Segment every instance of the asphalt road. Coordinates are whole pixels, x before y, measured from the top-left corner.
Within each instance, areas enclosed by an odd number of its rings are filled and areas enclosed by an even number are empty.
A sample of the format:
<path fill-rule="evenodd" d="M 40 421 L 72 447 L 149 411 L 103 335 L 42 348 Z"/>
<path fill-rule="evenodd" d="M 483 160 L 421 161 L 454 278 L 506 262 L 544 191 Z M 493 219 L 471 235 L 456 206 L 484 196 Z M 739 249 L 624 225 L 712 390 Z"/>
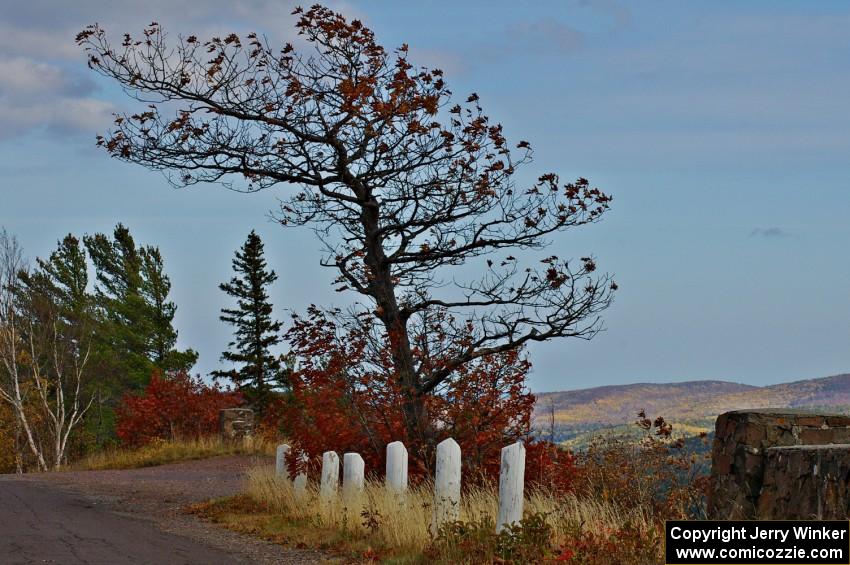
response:
<path fill-rule="evenodd" d="M 189 539 L 161 531 L 151 522 L 113 512 L 104 505 L 93 504 L 87 497 L 62 491 L 44 484 L 25 481 L 3 480 L 0 484 L 0 562 L 7 564 L 52 563 L 61 564 L 192 564 L 245 563 L 241 559 Z"/>
<path fill-rule="evenodd" d="M 233 532 L 202 521 L 184 511 L 185 505 L 239 493 L 244 487 L 244 471 L 254 465 L 271 463 L 246 457 L 234 456 L 178 463 L 143 469 L 46 473 L 17 476 L 0 474 L 0 565 L 36 564 L 93 565 L 153 564 L 160 565 L 276 564 L 299 565 L 329 562 L 327 556 L 311 551 L 285 547 Z"/>

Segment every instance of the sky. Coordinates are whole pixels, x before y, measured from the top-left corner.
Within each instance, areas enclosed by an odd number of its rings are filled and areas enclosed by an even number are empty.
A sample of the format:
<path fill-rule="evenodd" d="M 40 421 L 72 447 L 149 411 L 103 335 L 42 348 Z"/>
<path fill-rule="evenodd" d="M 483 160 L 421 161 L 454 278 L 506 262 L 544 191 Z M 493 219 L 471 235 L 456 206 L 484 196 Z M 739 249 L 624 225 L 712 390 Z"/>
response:
<path fill-rule="evenodd" d="M 613 274 L 621 290 L 604 315 L 606 330 L 590 341 L 560 340 L 531 347 L 532 391 L 562 390 L 623 383 L 721 379 L 760 385 L 850 372 L 850 111 L 850 6 L 847 2 L 719 1 L 714 2 L 577 0 L 525 3 L 490 1 L 351 1 L 326 4 L 369 25 L 386 47 L 409 43 L 413 64 L 442 68 L 459 99 L 477 91 L 489 116 L 503 123 L 509 140 L 529 139 L 535 147 L 534 172 L 556 171 L 565 179 L 582 176 L 614 196 L 613 208 L 600 223 L 567 233 L 553 244 L 552 252 L 563 257 L 597 256 L 599 269 Z M 109 232 L 118 221 L 127 225 L 140 243 L 160 246 L 172 281 L 180 346 L 200 351 L 199 373 L 216 369 L 231 332 L 218 318 L 219 308 L 230 305 L 217 285 L 231 276 L 230 258 L 253 228 L 266 242 L 267 258 L 280 277 L 270 292 L 279 319 L 315 304 L 333 304 L 342 298 L 331 290 L 332 272 L 318 265 L 320 246 L 309 230 L 283 229 L 269 219 L 279 197 L 293 187 L 279 186 L 257 194 L 236 194 L 214 184 L 174 190 L 160 174 L 116 160 L 94 147 L 94 137 L 108 128 L 111 112 L 138 108 L 113 85 L 88 70 L 73 36 L 87 24 L 97 21 L 117 38 L 157 20 L 170 33 L 199 36 L 256 31 L 279 43 L 293 39 L 292 3 L 278 0 L 150 0 L 146 2 L 79 0 L 73 2 L 0 0 L 0 224 L 18 237 L 30 257 L 46 256 L 64 234 Z"/>

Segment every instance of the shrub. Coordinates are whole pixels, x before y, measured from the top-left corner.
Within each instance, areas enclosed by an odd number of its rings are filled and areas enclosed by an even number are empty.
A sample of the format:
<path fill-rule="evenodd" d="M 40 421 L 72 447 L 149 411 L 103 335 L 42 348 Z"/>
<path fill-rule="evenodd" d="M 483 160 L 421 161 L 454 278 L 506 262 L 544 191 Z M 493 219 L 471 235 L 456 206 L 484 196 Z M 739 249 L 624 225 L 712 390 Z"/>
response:
<path fill-rule="evenodd" d="M 218 432 L 219 410 L 241 405 L 244 401 L 239 393 L 226 390 L 217 385 L 207 385 L 199 376 L 193 377 L 184 371 L 168 375 L 155 374 L 141 395 L 125 394 L 117 411 L 116 434 L 124 445 L 132 447 L 141 446 L 156 440 L 197 439 Z"/>
<path fill-rule="evenodd" d="M 577 455 L 575 487 L 579 495 L 617 504 L 625 508 L 642 508 L 660 520 L 671 519 L 704 518 L 707 480 L 707 454 L 699 455 L 686 449 L 683 440 L 672 438 L 672 426 L 661 417 L 651 420 L 641 411 L 637 425 L 646 432 L 641 440 L 601 435 L 597 437 L 585 451 Z"/>
<path fill-rule="evenodd" d="M 661 560 L 662 536 L 663 527 L 659 524 L 641 526 L 628 521 L 618 528 L 593 530 L 584 528 L 577 524 L 567 532 L 567 535 L 553 561 L 586 565 L 643 565 L 656 564 Z"/>
<path fill-rule="evenodd" d="M 10 405 L 0 401 L 0 474 L 13 472 L 16 467 L 16 458 L 14 421 L 15 417 Z"/>
<path fill-rule="evenodd" d="M 427 553 L 432 560 L 453 563 L 502 563 L 513 564 L 538 563 L 553 555 L 554 551 L 551 545 L 552 529 L 544 514 L 534 513 L 526 516 L 520 523 L 506 527 L 497 534 L 491 517 L 486 516 L 470 522 L 455 522 L 442 527 Z"/>
<path fill-rule="evenodd" d="M 535 398 L 527 389 L 526 381 L 531 365 L 520 351 L 489 354 L 457 368 L 452 377 L 426 398 L 429 433 L 424 437 L 410 437 L 403 414 L 404 394 L 393 371 L 389 352 L 385 350 L 375 355 L 369 346 L 371 336 L 359 328 L 342 328 L 314 306 L 305 318 L 295 317 L 288 337 L 299 368 L 290 377 L 291 392 L 268 406 L 260 427 L 264 435 L 281 435 L 297 439 L 296 451 L 304 452 L 314 464 L 325 451 L 361 453 L 368 469 L 381 469 L 385 464 L 385 445 L 393 441 L 402 440 L 410 452 L 410 473 L 413 481 L 428 477 L 433 471 L 435 445 L 446 438 L 452 437 L 461 447 L 465 481 L 478 484 L 498 478 L 501 448 L 522 439 L 528 450 L 528 482 L 565 492 L 572 488 L 573 462 L 569 453 L 549 443 L 538 443 L 530 437 L 531 419 Z M 440 364 L 439 356 L 418 350 L 413 352 L 422 363 Z"/>

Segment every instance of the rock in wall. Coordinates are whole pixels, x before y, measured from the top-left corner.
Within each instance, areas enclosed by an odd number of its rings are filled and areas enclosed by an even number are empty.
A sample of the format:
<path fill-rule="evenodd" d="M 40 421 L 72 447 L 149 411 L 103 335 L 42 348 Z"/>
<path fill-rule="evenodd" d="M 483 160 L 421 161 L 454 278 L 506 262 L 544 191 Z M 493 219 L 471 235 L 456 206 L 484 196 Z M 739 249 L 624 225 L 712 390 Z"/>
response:
<path fill-rule="evenodd" d="M 761 494 L 758 500 L 758 518 L 763 519 L 824 519 L 843 520 L 850 516 L 850 445 L 806 445 L 768 448 L 765 459 L 765 471 Z"/>
<path fill-rule="evenodd" d="M 254 415 L 253 410 L 244 408 L 221 409 L 219 421 L 222 440 L 228 441 L 241 440 L 245 438 L 249 438 L 253 435 L 254 419 Z"/>
<path fill-rule="evenodd" d="M 724 413 L 717 418 L 712 453 L 712 465 L 710 486 L 708 496 L 708 515 L 714 519 L 758 519 L 763 512 L 773 517 L 785 517 L 779 509 L 771 509 L 769 503 L 760 504 L 765 478 L 775 474 L 766 472 L 766 466 L 779 464 L 782 458 L 778 456 L 768 456 L 771 448 L 789 446 L 837 444 L 850 443 L 850 416 L 807 412 L 784 409 L 762 409 L 758 410 L 741 410 Z M 809 456 L 814 457 L 818 450 L 813 450 Z M 810 453 L 804 450 L 799 453 Z"/>

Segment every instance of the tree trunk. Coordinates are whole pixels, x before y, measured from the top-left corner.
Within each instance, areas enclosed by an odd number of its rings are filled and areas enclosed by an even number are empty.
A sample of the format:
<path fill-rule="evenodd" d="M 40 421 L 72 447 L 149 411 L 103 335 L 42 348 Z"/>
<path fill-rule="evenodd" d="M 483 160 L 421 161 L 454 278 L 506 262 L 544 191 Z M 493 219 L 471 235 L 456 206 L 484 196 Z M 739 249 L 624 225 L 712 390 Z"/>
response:
<path fill-rule="evenodd" d="M 403 411 L 409 437 L 425 444 L 430 436 L 430 426 L 423 396 L 420 389 L 420 383 L 416 371 L 406 321 L 401 318 L 393 290 L 389 285 L 379 284 L 382 289 L 378 303 L 381 310 L 381 317 L 387 332 L 393 363 L 397 378 L 404 395 Z"/>
<path fill-rule="evenodd" d="M 23 405 L 18 402 L 15 406 L 21 426 L 26 436 L 28 446 L 35 457 L 39 471 L 47 471 L 47 466 L 42 454 L 43 452 L 36 443 L 23 410 L 24 410 Z"/>
<path fill-rule="evenodd" d="M 22 430 L 20 417 L 16 411 L 15 418 L 14 443 L 14 453 L 16 469 L 16 473 L 19 475 L 23 473 L 23 445 L 21 439 Z"/>
<path fill-rule="evenodd" d="M 57 426 L 54 450 L 53 470 L 57 470 L 61 467 L 64 454 L 64 445 L 62 432 L 64 427 L 64 423 Z"/>
<path fill-rule="evenodd" d="M 371 195 L 361 210 L 360 220 L 364 230 L 365 254 L 365 262 L 371 273 L 370 290 L 378 308 L 377 316 L 384 324 L 388 337 L 394 368 L 404 395 L 403 413 L 409 438 L 423 446 L 427 445 L 430 435 L 430 425 L 413 357 L 407 325 L 407 320 L 402 317 L 395 293 L 395 287 L 379 233 L 379 204 Z M 416 453 L 421 460 L 427 459 L 427 453 Z"/>

